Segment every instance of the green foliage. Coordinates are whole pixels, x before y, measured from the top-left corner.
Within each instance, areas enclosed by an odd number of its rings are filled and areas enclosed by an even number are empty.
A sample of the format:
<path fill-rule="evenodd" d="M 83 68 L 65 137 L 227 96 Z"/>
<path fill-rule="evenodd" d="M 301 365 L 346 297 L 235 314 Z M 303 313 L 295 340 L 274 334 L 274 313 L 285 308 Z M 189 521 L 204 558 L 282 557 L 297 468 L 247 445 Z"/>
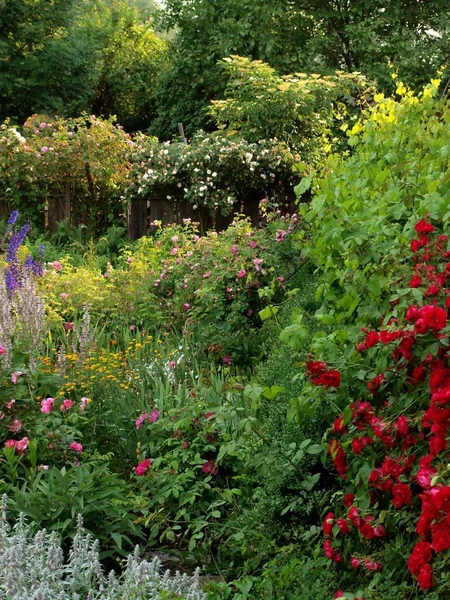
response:
<path fill-rule="evenodd" d="M 223 74 L 228 81 L 223 100 L 213 100 L 208 112 L 217 126 L 222 129 L 226 127 L 231 131 L 235 130 L 247 140 L 253 142 L 263 139 L 275 138 L 287 144 L 289 148 L 299 153 L 306 169 L 323 162 L 326 155 L 336 143 L 334 127 L 335 123 L 347 117 L 350 107 L 366 105 L 370 87 L 368 83 L 360 74 L 347 74 L 341 71 L 332 76 L 309 75 L 305 73 L 297 73 L 281 76 L 268 64 L 237 56 L 222 59 Z"/>
<path fill-rule="evenodd" d="M 345 0 L 315 3 L 305 0 L 273 0 L 269 2 L 256 2 L 248 0 L 223 0 L 219 3 L 202 0 L 193 3 L 180 0 L 167 0 L 162 15 L 163 25 L 176 31 L 171 54 L 171 68 L 162 73 L 156 97 L 158 106 L 157 117 L 152 126 L 152 132 L 165 140 L 177 134 L 177 122 L 183 121 L 189 136 L 197 129 L 212 126 L 203 114 L 210 100 L 221 98 L 225 88 L 217 62 L 231 55 L 239 55 L 254 60 L 262 60 L 283 74 L 295 72 L 333 73 L 337 69 L 351 73 L 357 71 L 372 80 L 377 80 L 382 89 L 392 91 L 390 72 L 393 63 L 403 79 L 416 88 L 426 83 L 430 77 L 448 62 L 449 44 L 449 20 L 446 0 L 418 0 L 412 4 L 405 0 L 359 0 L 350 3 Z"/>
<path fill-rule="evenodd" d="M 77 116 L 84 111 L 98 110 L 103 115 L 110 116 L 115 113 L 124 125 L 131 128 L 148 126 L 153 111 L 152 96 L 153 81 L 166 45 L 154 35 L 147 15 L 143 21 L 135 5 L 122 0 L 112 3 L 102 0 L 89 0 L 61 2 L 18 0 L 9 0 L 1 7 L 0 18 L 0 81 L 0 120 L 9 117 L 22 121 L 31 114 L 38 112 L 63 116 Z"/>
<path fill-rule="evenodd" d="M 389 310 L 389 299 L 386 293 L 386 286 L 392 275 L 402 279 L 402 248 L 408 241 L 417 218 L 426 214 L 447 223 L 450 217 L 447 200 L 450 187 L 448 175 L 449 157 L 449 127 L 450 111 L 447 101 L 436 97 L 438 82 L 432 82 L 419 96 L 415 96 L 399 82 L 397 90 L 401 97 L 397 100 L 376 96 L 377 105 L 368 112 L 365 121 L 356 124 L 350 132 L 350 142 L 355 148 L 354 156 L 346 159 L 331 157 L 326 167 L 327 176 L 317 182 L 316 195 L 309 209 L 305 208 L 305 218 L 311 225 L 311 237 L 305 251 L 320 269 L 322 279 L 317 291 L 317 299 L 324 302 L 318 318 L 325 325 L 333 325 L 336 329 L 331 335 L 317 340 L 318 344 L 329 349 L 329 359 L 333 362 L 333 344 L 356 338 L 360 325 L 352 326 L 355 320 L 367 326 Z"/>
<path fill-rule="evenodd" d="M 9 209 L 19 208 L 42 227 L 44 207 L 49 206 L 48 220 L 54 220 L 62 212 L 61 217 L 84 221 L 90 232 L 103 232 L 105 226 L 116 218 L 121 210 L 120 195 L 124 188 L 127 171 L 127 159 L 133 143 L 120 127 L 114 125 L 112 119 L 104 120 L 91 116 L 84 115 L 76 119 L 49 118 L 43 115 L 33 115 L 24 124 L 22 134 L 6 122 L 0 128 L 0 142 L 3 150 L 0 160 L 0 192 Z M 72 213 L 60 209 L 61 205 L 65 206 L 69 200 L 72 204 Z"/>

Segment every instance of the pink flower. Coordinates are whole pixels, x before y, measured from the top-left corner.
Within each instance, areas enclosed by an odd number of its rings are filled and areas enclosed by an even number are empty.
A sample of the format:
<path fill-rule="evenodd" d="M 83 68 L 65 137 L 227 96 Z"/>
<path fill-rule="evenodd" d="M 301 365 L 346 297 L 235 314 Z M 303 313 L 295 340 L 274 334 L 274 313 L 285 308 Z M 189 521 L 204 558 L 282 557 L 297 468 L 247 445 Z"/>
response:
<path fill-rule="evenodd" d="M 276 242 L 283 242 L 287 234 L 287 232 L 283 230 L 278 230 L 276 234 Z"/>
<path fill-rule="evenodd" d="M 8 427 L 9 431 L 10 431 L 13 433 L 18 433 L 22 428 L 22 424 L 20 420 L 19 419 L 15 419 Z"/>
<path fill-rule="evenodd" d="M 173 360 L 169 362 L 169 366 L 173 369 L 175 369 L 176 365 L 175 360 L 174 362 Z"/>
<path fill-rule="evenodd" d="M 16 384 L 19 378 L 22 374 L 22 372 L 20 371 L 15 371 L 17 372 L 13 372 L 11 376 L 11 382 L 14 384 Z"/>
<path fill-rule="evenodd" d="M 146 459 L 140 463 L 135 467 L 135 471 L 138 476 L 141 476 L 145 474 L 150 467 L 151 467 L 152 463 L 150 459 Z"/>
<path fill-rule="evenodd" d="M 64 412 L 68 410 L 72 407 L 74 403 L 73 401 L 69 399 L 65 399 L 60 407 L 60 411 Z"/>
<path fill-rule="evenodd" d="M 69 445 L 69 449 L 77 453 L 81 453 L 80 454 L 83 452 L 83 448 L 82 444 L 79 443 L 74 441 Z"/>
<path fill-rule="evenodd" d="M 129 257 L 128 259 L 127 257 L 127 263 L 130 264 L 133 262 L 133 258 Z"/>
<path fill-rule="evenodd" d="M 66 293 L 61 293 L 60 296 L 61 299 L 65 300 L 68 296 L 68 294 Z"/>
<path fill-rule="evenodd" d="M 193 239 L 194 239 L 195 242 L 199 242 L 200 241 L 200 237 L 197 235 L 195 235 Z"/>
<path fill-rule="evenodd" d="M 10 400 L 7 404 L 8 405 L 6 405 L 9 410 L 13 407 L 15 403 L 15 399 Z"/>
<path fill-rule="evenodd" d="M 136 329 L 136 325 L 132 324 L 134 325 L 130 325 L 129 329 L 131 330 L 129 331 L 134 331 Z"/>
<path fill-rule="evenodd" d="M 183 307 L 184 307 L 185 310 L 189 310 L 190 308 L 190 304 L 188 303 L 184 303 Z"/>
<path fill-rule="evenodd" d="M 142 425 L 149 417 L 150 416 L 146 413 L 142 413 L 137 419 L 135 423 L 136 429 L 140 429 Z"/>
<path fill-rule="evenodd" d="M 237 254 L 237 252 L 238 250 L 236 245 L 232 245 L 231 247 L 231 251 L 233 254 Z"/>
<path fill-rule="evenodd" d="M 82 397 L 80 401 L 80 408 L 81 412 L 84 412 L 87 406 L 90 401 L 90 399 L 86 397 Z"/>
<path fill-rule="evenodd" d="M 0 356 L 2 356 L 6 354 L 6 352 L 5 348 L 1 345 L 0 346 Z"/>
<path fill-rule="evenodd" d="M 60 262 L 59 261 L 55 261 L 52 263 L 54 267 L 57 271 L 61 271 L 62 270 L 62 266 Z"/>
<path fill-rule="evenodd" d="M 222 361 L 224 364 L 231 365 L 233 364 L 231 355 L 227 355 L 222 357 Z"/>
<path fill-rule="evenodd" d="M 260 272 L 261 270 L 261 269 L 260 265 L 264 262 L 263 259 L 259 258 L 257 258 L 253 260 L 253 263 L 255 267 L 256 271 Z"/>
<path fill-rule="evenodd" d="M 256 241 L 251 241 L 250 244 L 251 248 L 253 248 L 253 249 L 257 247 L 258 245 Z"/>
<path fill-rule="evenodd" d="M 176 244 L 177 243 L 179 238 L 178 237 L 177 235 L 176 235 L 172 237 L 171 240 L 173 244 Z"/>
<path fill-rule="evenodd" d="M 208 272 L 204 274 L 203 277 L 204 278 L 208 278 L 212 275 L 210 274 L 212 273 Z"/>
<path fill-rule="evenodd" d="M 19 453 L 23 453 L 26 449 L 28 446 L 29 441 L 27 437 L 24 437 L 16 443 L 16 448 Z"/>
<path fill-rule="evenodd" d="M 42 130 L 46 128 L 47 126 L 48 125 L 44 122 L 42 123 L 40 123 L 39 128 Z"/>
<path fill-rule="evenodd" d="M 246 273 L 245 269 L 241 269 L 237 274 L 237 277 L 240 278 L 244 278 L 246 275 Z"/>
<path fill-rule="evenodd" d="M 202 467 L 202 472 L 207 474 L 216 475 L 218 472 L 218 467 L 214 461 L 212 460 L 208 460 L 210 461 L 205 462 Z"/>
<path fill-rule="evenodd" d="M 151 413 L 149 420 L 150 423 L 153 423 L 157 421 L 159 417 L 160 414 L 158 410 L 153 410 Z"/>
<path fill-rule="evenodd" d="M 49 150 L 47 146 L 43 146 L 41 149 L 41 153 L 45 153 Z"/>
<path fill-rule="evenodd" d="M 178 249 L 177 247 L 173 247 L 170 252 L 171 255 L 176 255 L 178 253 Z"/>
<path fill-rule="evenodd" d="M 41 401 L 41 412 L 45 414 L 49 414 L 51 412 L 55 399 L 53 398 L 48 398 L 46 399 Z"/>
<path fill-rule="evenodd" d="M 17 441 L 12 439 L 10 439 L 5 442 L 5 446 L 11 449 L 14 449 L 16 447 Z"/>
<path fill-rule="evenodd" d="M 67 322 L 63 324 L 66 331 L 72 331 L 74 328 L 74 323 L 72 322 Z"/>

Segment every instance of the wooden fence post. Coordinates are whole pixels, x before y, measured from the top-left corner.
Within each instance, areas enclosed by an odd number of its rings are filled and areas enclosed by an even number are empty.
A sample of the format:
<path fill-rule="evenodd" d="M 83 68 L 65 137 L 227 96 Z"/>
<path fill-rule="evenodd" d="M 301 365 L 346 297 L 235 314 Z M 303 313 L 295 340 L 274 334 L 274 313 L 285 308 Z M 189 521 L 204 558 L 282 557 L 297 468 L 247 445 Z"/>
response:
<path fill-rule="evenodd" d="M 128 235 L 130 239 L 135 240 L 145 236 L 147 234 L 148 212 L 148 199 L 136 198 L 130 201 L 128 208 L 127 220 L 128 224 Z"/>
<path fill-rule="evenodd" d="M 250 217 L 250 220 L 253 227 L 259 227 L 260 223 L 259 204 L 262 198 L 262 194 L 259 192 L 248 192 L 243 199 L 243 215 Z"/>
<path fill-rule="evenodd" d="M 46 227 L 51 234 L 56 233 L 58 223 L 66 220 L 70 222 L 71 218 L 71 182 L 66 182 L 63 190 L 54 190 L 49 191 L 46 202 Z"/>

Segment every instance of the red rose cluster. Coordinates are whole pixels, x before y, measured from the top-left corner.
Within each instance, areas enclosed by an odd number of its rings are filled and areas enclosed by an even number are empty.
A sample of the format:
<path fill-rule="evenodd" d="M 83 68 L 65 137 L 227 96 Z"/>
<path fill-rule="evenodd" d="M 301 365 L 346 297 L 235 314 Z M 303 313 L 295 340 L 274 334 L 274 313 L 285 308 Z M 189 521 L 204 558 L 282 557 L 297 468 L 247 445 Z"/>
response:
<path fill-rule="evenodd" d="M 363 330 L 365 339 L 356 346 L 358 354 L 370 352 L 370 364 L 384 364 L 383 371 L 367 381 L 369 399 L 352 400 L 346 410 L 335 421 L 331 429 L 333 437 L 329 443 L 329 454 L 340 477 L 351 482 L 350 473 L 358 473 L 355 490 L 360 487 L 362 465 L 369 458 L 376 463 L 366 477 L 365 483 L 370 495 L 370 509 L 363 511 L 358 507 L 354 494 L 344 494 L 346 512 L 338 517 L 330 511 L 323 521 L 325 555 L 335 563 L 348 564 L 354 569 L 381 571 L 380 542 L 388 533 L 379 518 L 388 511 L 404 511 L 405 518 L 415 518 L 417 539 L 406 565 L 423 591 L 434 586 L 432 561 L 441 553 L 450 549 L 450 487 L 437 482 L 439 470 L 449 462 L 448 447 L 450 424 L 450 349 L 446 330 L 449 320 L 450 298 L 450 257 L 447 235 L 430 236 L 436 229 L 427 219 L 421 219 L 415 227 L 418 237 L 411 242 L 414 273 L 408 285 L 414 291 L 415 303 L 405 307 L 403 315 L 399 306 L 395 318 L 384 319 L 379 331 Z M 325 387 L 338 387 L 327 382 L 334 371 L 321 362 L 309 362 L 306 367 L 313 384 Z M 355 544 L 338 537 L 356 535 L 363 550 L 371 543 L 378 559 L 373 559 L 365 552 L 355 553 Z M 346 558 L 345 546 L 352 547 L 351 556 Z M 352 460 L 347 455 L 345 448 L 351 448 Z M 382 520 L 391 526 L 395 519 Z M 396 299 L 391 306 L 400 304 Z"/>
<path fill-rule="evenodd" d="M 308 374 L 313 384 L 318 386 L 339 388 L 340 384 L 340 372 L 335 369 L 329 369 L 325 363 L 317 361 L 316 362 L 309 361 L 306 364 Z"/>

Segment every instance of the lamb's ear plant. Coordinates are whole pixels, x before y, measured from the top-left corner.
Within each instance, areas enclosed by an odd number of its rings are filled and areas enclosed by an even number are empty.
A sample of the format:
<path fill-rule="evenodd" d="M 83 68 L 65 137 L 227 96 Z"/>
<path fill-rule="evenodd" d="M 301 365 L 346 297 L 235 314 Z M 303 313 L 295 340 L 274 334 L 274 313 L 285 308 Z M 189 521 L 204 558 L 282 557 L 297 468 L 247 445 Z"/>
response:
<path fill-rule="evenodd" d="M 2 501 L 0 523 L 0 598 L 19 600 L 115 600 L 205 600 L 206 596 L 200 589 L 198 568 L 192 577 L 178 572 L 172 577 L 169 571 L 161 573 L 161 561 L 156 557 L 150 562 L 140 558 L 138 546 L 128 558 L 121 574 L 117 576 L 112 572 L 105 576 L 99 558 L 99 543 L 84 531 L 82 517 L 78 516 L 77 531 L 67 558 L 65 558 L 56 532 L 48 534 L 45 529 L 38 531 L 33 537 L 23 515 L 20 516 L 14 526 L 10 527 L 6 518 L 7 498 L 4 494 Z"/>

